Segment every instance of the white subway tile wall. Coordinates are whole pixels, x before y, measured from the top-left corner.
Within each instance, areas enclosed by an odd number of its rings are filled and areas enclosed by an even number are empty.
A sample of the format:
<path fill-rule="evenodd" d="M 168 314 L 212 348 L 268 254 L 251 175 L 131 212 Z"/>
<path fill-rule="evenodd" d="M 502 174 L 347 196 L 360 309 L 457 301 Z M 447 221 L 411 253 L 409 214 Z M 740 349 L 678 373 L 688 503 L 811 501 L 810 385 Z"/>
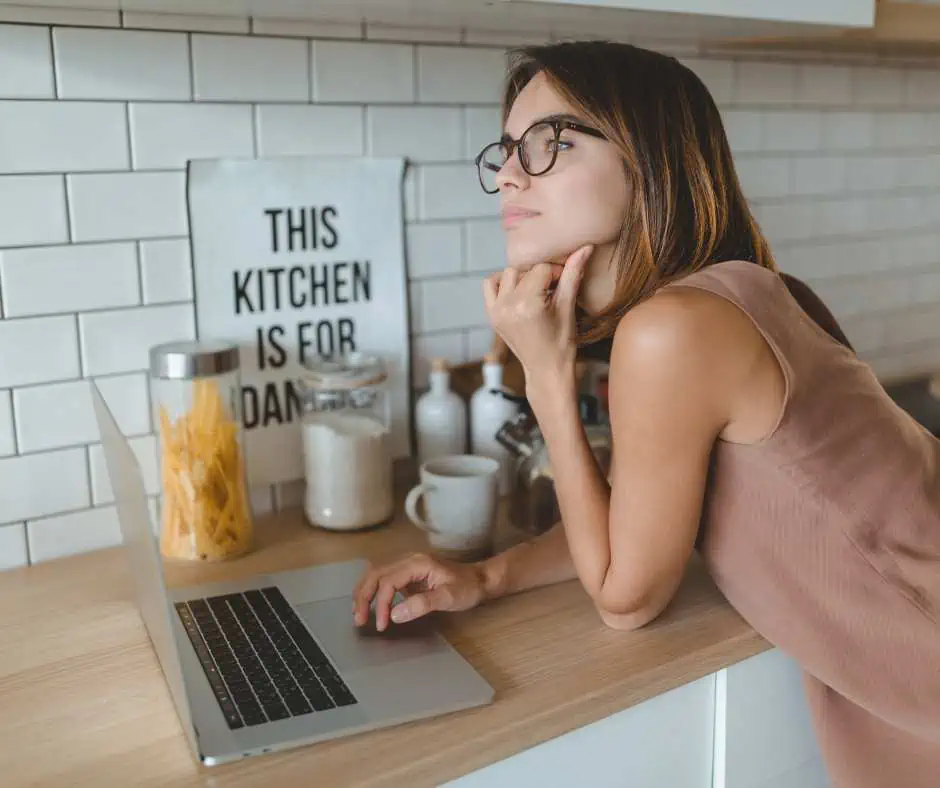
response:
<path fill-rule="evenodd" d="M 119 103 L 101 103 L 68 101 L 0 100 L 0 173 L 72 172 L 128 169 L 129 162 L 126 125 L 126 109 Z"/>
<path fill-rule="evenodd" d="M 409 158 L 404 187 L 414 387 L 426 386 L 429 359 L 438 356 L 457 362 L 480 357 L 490 344 L 480 289 L 481 278 L 506 262 L 496 200 L 480 191 L 471 160 L 484 145 L 498 137 L 506 47 L 543 38 L 486 30 L 414 29 L 333 21 L 295 21 L 3 6 L 0 20 L 0 569 L 113 544 L 120 539 L 85 378 L 95 377 L 140 458 L 149 494 L 158 491 L 157 466 L 146 374 L 147 350 L 153 342 L 194 335 L 184 171 L 187 159 L 218 156 L 339 155 L 403 155 Z M 742 183 L 784 269 L 808 280 L 832 308 L 866 359 L 885 377 L 912 373 L 940 366 L 940 72 L 930 62 L 719 57 L 684 46 L 674 49 L 710 88 L 722 112 Z M 251 491 L 259 511 L 299 503 L 302 485 Z"/>
<path fill-rule="evenodd" d="M 153 435 L 129 439 L 129 445 L 140 466 L 147 495 L 156 495 L 159 491 L 158 457 L 156 440 Z M 104 453 L 99 443 L 89 447 L 89 457 L 92 487 L 92 499 L 96 506 L 115 502 L 107 472 Z"/>
<path fill-rule="evenodd" d="M 0 522 L 9 523 L 84 508 L 90 505 L 90 495 L 86 449 L 77 447 L 61 450 L 25 454 L 0 460 Z"/>
<path fill-rule="evenodd" d="M 250 27 L 248 19 L 235 16 L 214 16 L 190 14 L 153 13 L 125 11 L 123 15 L 123 25 L 127 28 L 165 30 L 200 31 L 222 33 L 248 33 Z"/>
<path fill-rule="evenodd" d="M 72 240 L 78 242 L 120 239 L 137 239 L 184 235 L 187 231 L 187 220 L 185 206 L 185 174 L 181 172 L 127 172 L 74 174 L 67 176 L 68 195 Z"/>
<path fill-rule="evenodd" d="M 15 430 L 13 416 L 11 395 L 9 391 L 5 391 L 0 397 L 0 457 L 8 456 L 16 453 Z"/>
<path fill-rule="evenodd" d="M 297 20 L 278 18 L 269 19 L 263 18 L 251 18 L 250 23 L 251 32 L 260 35 L 287 36 L 305 38 L 338 39 L 363 39 L 363 25 L 358 22 L 344 22 L 329 20 Z"/>
<path fill-rule="evenodd" d="M 187 238 L 144 241 L 139 242 L 139 254 L 141 278 L 141 292 L 144 304 L 172 303 L 192 300 L 192 276 L 189 243 Z"/>
<path fill-rule="evenodd" d="M 26 537 L 26 527 L 23 523 L 0 526 L 0 571 L 17 568 L 27 564 L 29 560 Z"/>
<path fill-rule="evenodd" d="M 129 108 L 130 137 L 133 168 L 138 170 L 161 169 L 179 169 L 185 167 L 187 159 L 226 157 L 252 157 L 254 153 L 252 106 L 245 104 L 190 104 L 132 103 Z"/>
<path fill-rule="evenodd" d="M 93 376 L 135 371 L 146 366 L 149 348 L 153 345 L 177 339 L 190 339 L 195 337 L 193 308 L 190 304 L 171 305 L 115 310 L 107 310 L 84 313 L 79 316 L 83 369 L 87 375 Z"/>
<path fill-rule="evenodd" d="M 60 175 L 40 175 L 32 176 L 0 175 L 0 247 L 14 247 L 33 244 L 54 243 L 68 243 L 69 237 L 66 214 L 65 179 Z"/>
<path fill-rule="evenodd" d="M 463 160 L 463 133 L 464 117 L 460 108 L 415 106 L 377 106 L 369 109 L 367 127 L 368 153 L 375 156 L 404 155 L 416 163 L 437 161 L 450 162 Z"/>
<path fill-rule="evenodd" d="M 121 16 L 118 10 L 99 10 L 69 9 L 52 5 L 45 6 L 18 4 L 0 6 L 0 22 L 25 23 L 35 25 L 53 24 L 73 26 L 110 27 L 119 27 L 121 23 Z"/>
<path fill-rule="evenodd" d="M 191 98 L 187 35 L 176 33 L 86 29 L 55 26 L 53 34 L 58 99 L 162 100 L 187 100 Z"/>
<path fill-rule="evenodd" d="M 0 250 L 0 286 L 3 292 L 5 316 L 9 318 L 131 306 L 139 304 L 139 292 L 136 248 L 132 242 L 37 247 Z M 54 282 L 55 288 L 47 287 Z"/>
<path fill-rule="evenodd" d="M 6 25 L 0 28 L 0 95 L 12 98 L 55 98 L 50 38 L 46 29 L 39 26 L 22 26 Z M 19 67 L 23 62 L 31 64 L 30 68 L 24 70 Z"/>
<path fill-rule="evenodd" d="M 258 155 L 266 157 L 275 156 L 316 155 L 362 155 L 364 146 L 363 115 L 365 110 L 362 106 L 295 105 L 281 105 L 273 104 L 256 106 L 256 138 Z"/>
<path fill-rule="evenodd" d="M 367 43 L 323 40 L 311 42 L 312 52 L 311 65 L 313 88 L 313 97 L 316 101 L 354 103 L 370 102 L 381 103 L 410 103 L 415 100 L 414 46 L 397 43 Z M 335 133 L 343 134 L 338 128 Z"/>
<path fill-rule="evenodd" d="M 28 520 L 26 524 L 31 562 L 40 562 L 74 554 L 112 546 L 120 542 L 121 538 L 115 506 L 88 509 L 44 518 Z"/>
<path fill-rule="evenodd" d="M 194 97 L 199 100 L 244 101 L 308 101 L 310 90 L 307 70 L 308 62 L 308 44 L 303 40 L 220 35 L 203 35 L 193 34 L 192 39 L 192 56 Z"/>
<path fill-rule="evenodd" d="M 81 376 L 77 339 L 77 323 L 74 315 L 0 320 L 0 389 L 40 383 L 73 379 Z"/>

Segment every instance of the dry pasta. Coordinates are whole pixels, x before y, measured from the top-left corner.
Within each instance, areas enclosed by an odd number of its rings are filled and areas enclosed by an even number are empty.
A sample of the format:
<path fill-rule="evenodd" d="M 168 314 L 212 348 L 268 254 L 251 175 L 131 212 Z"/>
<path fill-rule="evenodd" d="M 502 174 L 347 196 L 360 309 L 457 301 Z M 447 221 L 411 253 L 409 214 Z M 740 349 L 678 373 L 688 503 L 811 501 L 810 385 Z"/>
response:
<path fill-rule="evenodd" d="M 161 432 L 160 436 L 163 491 L 162 525 L 160 541 L 162 554 L 169 558 L 209 561 L 225 559 L 251 550 L 253 534 L 237 423 L 228 415 L 218 386 L 211 380 L 196 380 L 194 384 L 192 405 L 188 412 L 173 422 L 163 406 L 160 410 Z"/>

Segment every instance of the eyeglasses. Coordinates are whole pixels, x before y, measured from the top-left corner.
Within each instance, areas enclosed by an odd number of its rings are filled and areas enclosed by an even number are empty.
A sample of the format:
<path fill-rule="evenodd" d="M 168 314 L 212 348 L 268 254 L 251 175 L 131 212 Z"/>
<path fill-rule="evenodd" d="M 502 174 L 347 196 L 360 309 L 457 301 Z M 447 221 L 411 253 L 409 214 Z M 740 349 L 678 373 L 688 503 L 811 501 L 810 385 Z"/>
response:
<path fill-rule="evenodd" d="M 514 140 L 506 134 L 500 141 L 489 144 L 477 155 L 475 161 L 481 186 L 486 193 L 493 194 L 499 192 L 496 176 L 517 148 L 519 152 L 519 161 L 524 171 L 531 176 L 541 175 L 549 171 L 556 162 L 560 146 L 567 143 L 560 141 L 560 135 L 563 130 L 577 131 L 603 140 L 606 136 L 598 130 L 572 121 L 557 119 L 548 119 L 536 122 L 523 132 L 519 140 Z"/>

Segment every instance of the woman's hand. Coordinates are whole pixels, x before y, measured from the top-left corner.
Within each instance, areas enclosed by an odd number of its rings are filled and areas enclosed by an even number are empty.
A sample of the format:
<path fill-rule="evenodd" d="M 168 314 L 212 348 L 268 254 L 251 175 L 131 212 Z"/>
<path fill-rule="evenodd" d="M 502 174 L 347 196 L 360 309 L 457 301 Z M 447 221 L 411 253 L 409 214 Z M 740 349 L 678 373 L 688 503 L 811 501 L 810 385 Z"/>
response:
<path fill-rule="evenodd" d="M 369 567 L 356 586 L 353 596 L 353 614 L 356 625 L 363 626 L 368 623 L 370 605 L 374 598 L 376 627 L 380 632 L 386 629 L 390 621 L 400 623 L 413 620 L 433 611 L 463 611 L 479 605 L 486 597 L 484 572 L 479 565 L 454 562 L 432 557 L 424 554 L 415 554 L 381 567 Z M 392 607 L 393 596 L 400 591 L 407 598 L 403 601 Z"/>
<path fill-rule="evenodd" d="M 586 264 L 594 247 L 587 244 L 569 256 L 563 266 L 546 263 L 537 265 L 524 273 L 513 267 L 485 279 L 484 296 L 489 319 L 494 329 L 504 340 L 523 367 L 529 396 L 538 391 L 559 391 L 558 387 L 573 384 L 576 353 L 576 330 L 575 309 L 577 294 Z M 553 292 L 550 286 L 556 282 Z"/>

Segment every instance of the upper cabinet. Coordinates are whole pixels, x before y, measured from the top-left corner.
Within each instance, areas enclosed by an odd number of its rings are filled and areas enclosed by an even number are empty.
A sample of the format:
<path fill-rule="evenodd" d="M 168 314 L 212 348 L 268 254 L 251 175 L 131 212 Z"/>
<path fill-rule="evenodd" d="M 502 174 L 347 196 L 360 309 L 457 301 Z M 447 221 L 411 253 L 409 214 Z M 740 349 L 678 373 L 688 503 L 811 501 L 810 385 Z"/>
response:
<path fill-rule="evenodd" d="M 687 14 L 745 20 L 833 26 L 855 28 L 873 26 L 875 16 L 875 0 L 760 0 L 499 0 L 505 3 L 541 3 L 545 4 L 613 9 L 624 11 L 640 11 Z"/>
<path fill-rule="evenodd" d="M 860 28 L 844 28 L 826 31 L 793 31 L 782 35 L 732 36 L 726 43 L 733 47 L 756 49 L 765 48 L 828 51 L 891 53 L 906 55 L 936 55 L 940 50 L 940 0 L 877 0 L 873 25 Z"/>
<path fill-rule="evenodd" d="M 525 38 L 590 36 L 617 39 L 647 38 L 677 41 L 685 40 L 722 47 L 867 51 L 935 54 L 940 51 L 940 0 L 0 0 L 0 5 L 10 4 L 211 15 L 230 15 L 297 20 L 380 23 L 419 28 L 464 27 L 479 31 L 519 32 Z"/>
<path fill-rule="evenodd" d="M 765 36 L 787 36 L 816 31 L 871 28 L 875 15 L 875 0 L 0 0 L 0 5 L 10 4 L 208 15 L 228 15 L 332 21 L 362 21 L 419 27 L 459 26 L 483 30 L 518 32 L 528 35 L 589 34 L 611 38 L 649 36 L 671 39 L 704 39 L 710 37 L 751 38 Z"/>

